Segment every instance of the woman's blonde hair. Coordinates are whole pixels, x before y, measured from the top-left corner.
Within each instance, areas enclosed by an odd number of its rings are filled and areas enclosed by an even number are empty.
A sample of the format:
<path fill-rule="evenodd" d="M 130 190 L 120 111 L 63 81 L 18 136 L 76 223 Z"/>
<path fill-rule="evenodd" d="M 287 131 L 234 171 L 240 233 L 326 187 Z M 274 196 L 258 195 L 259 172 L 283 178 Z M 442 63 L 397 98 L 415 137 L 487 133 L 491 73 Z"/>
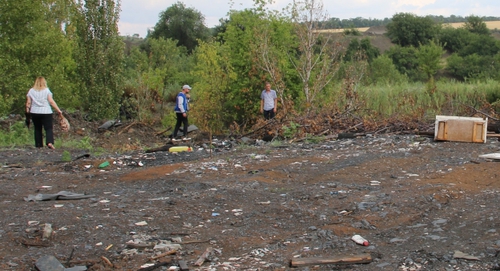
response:
<path fill-rule="evenodd" d="M 47 88 L 47 83 L 44 77 L 40 76 L 38 77 L 37 77 L 33 86 L 33 89 L 38 90 L 42 90 L 46 88 Z"/>

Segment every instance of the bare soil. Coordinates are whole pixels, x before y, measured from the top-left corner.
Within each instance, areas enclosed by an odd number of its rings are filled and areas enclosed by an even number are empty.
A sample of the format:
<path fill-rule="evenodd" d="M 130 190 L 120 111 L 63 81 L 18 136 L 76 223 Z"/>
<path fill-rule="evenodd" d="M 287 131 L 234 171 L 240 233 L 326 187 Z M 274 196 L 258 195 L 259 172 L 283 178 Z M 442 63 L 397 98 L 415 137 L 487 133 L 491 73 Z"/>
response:
<path fill-rule="evenodd" d="M 132 147 L 135 137 L 150 138 L 151 147 L 161 145 L 166 141 L 145 127 L 133 125 L 123 131 L 124 126 L 111 131 L 91 135 L 109 151 L 130 143 L 130 152 L 86 156 L 82 150 L 20 148 L 0 151 L 1 212 L 0 237 L 0 270 L 36 270 L 35 262 L 43 256 L 52 255 L 66 267 L 85 266 L 90 270 L 140 270 L 144 264 L 171 261 L 167 265 L 150 270 L 164 270 L 185 261 L 190 270 L 498 270 L 500 245 L 500 218 L 497 211 L 500 201 L 500 163 L 477 158 L 482 154 L 500 152 L 500 141 L 490 140 L 484 144 L 436 142 L 430 137 L 390 134 L 310 143 L 274 144 L 251 140 L 244 145 L 240 141 L 218 140 L 211 153 L 202 142 L 193 141 L 193 152 L 171 153 L 167 151 L 147 153 L 142 149 Z M 367 264 L 318 264 L 290 267 L 291 262 L 320 258 L 351 257 L 368 254 L 372 259 Z M 54 194 L 62 191 L 93 195 L 90 199 L 25 202 L 29 195 Z M 150 259 L 166 251 L 152 246 L 170 243 L 177 245 L 176 254 Z M 350 239 L 356 233 L 369 240 L 369 246 L 360 246 Z M 200 267 L 194 264 L 208 248 L 214 249 Z M 53 231 L 45 241 L 42 237 L 46 224 L 51 224 Z M 71 152 L 72 161 L 63 162 L 63 152 Z M 97 128 L 90 126 L 87 130 L 73 131 L 82 135 Z M 98 168 L 106 160 L 110 166 Z M 458 255 L 457 250 L 469 256 Z"/>

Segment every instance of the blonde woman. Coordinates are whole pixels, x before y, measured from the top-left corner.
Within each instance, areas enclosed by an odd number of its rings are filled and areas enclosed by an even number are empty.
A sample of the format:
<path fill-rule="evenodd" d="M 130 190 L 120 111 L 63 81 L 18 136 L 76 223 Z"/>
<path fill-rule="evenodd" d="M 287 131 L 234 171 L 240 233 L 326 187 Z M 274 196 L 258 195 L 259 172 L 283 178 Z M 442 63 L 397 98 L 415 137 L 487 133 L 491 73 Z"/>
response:
<path fill-rule="evenodd" d="M 55 149 L 54 145 L 53 126 L 53 114 L 52 107 L 60 116 L 62 112 L 53 99 L 52 94 L 48 87 L 45 78 L 40 76 L 36 79 L 34 84 L 27 94 L 26 108 L 26 112 L 30 114 L 34 125 L 35 146 L 39 148 L 43 147 L 43 137 L 42 128 L 45 130 L 46 142 L 47 147 L 51 149 Z"/>

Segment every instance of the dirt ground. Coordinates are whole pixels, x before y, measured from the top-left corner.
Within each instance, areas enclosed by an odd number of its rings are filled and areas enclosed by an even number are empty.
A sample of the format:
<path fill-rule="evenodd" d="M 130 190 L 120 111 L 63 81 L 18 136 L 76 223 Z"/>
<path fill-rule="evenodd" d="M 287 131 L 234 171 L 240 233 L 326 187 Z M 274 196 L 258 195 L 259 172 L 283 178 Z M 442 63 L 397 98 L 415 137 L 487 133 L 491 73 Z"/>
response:
<path fill-rule="evenodd" d="M 431 138 L 414 135 L 387 134 L 338 140 L 333 139 L 313 144 L 306 143 L 280 144 L 251 140 L 244 144 L 240 141 L 216 140 L 216 147 L 211 153 L 202 142 L 193 142 L 193 152 L 172 153 L 164 151 L 146 153 L 143 148 L 120 153 L 111 152 L 97 156 L 80 150 L 20 148 L 0 151 L 0 203 L 1 207 L 0 242 L 0 270 L 36 270 L 35 263 L 44 256 L 53 256 L 66 267 L 85 267 L 90 270 L 176 270 L 172 267 L 185 263 L 190 270 L 499 270 L 500 224 L 498 209 L 500 202 L 500 163 L 483 159 L 478 155 L 500 152 L 500 142 L 491 138 L 484 144 L 436 142 Z M 131 127 L 126 130 L 118 129 L 97 135 L 97 140 L 110 149 L 116 144 L 129 145 L 134 136 L 151 136 L 145 127 Z M 25 201 L 29 196 L 56 194 L 63 191 L 89 196 L 73 200 Z M 368 246 L 357 245 L 350 237 L 358 233 L 370 242 Z M 151 137 L 152 146 L 164 143 L 164 139 Z M 151 259 L 169 250 L 175 250 L 174 254 Z M 64 152 L 71 154 L 72 161 L 63 161 Z M 358 257 L 364 258 L 367 263 L 351 263 Z M 211 250 L 207 257 L 196 265 L 201 255 Z M 145 267 L 149 264 L 166 263 L 160 267 Z M 108 166 L 98 167 L 108 161 Z"/>

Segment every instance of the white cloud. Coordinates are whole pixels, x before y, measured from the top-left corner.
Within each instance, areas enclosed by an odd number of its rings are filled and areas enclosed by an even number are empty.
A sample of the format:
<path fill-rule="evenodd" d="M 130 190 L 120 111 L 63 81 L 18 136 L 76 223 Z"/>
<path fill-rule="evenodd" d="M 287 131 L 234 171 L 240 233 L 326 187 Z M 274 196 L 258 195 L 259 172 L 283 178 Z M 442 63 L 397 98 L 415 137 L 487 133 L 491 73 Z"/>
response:
<path fill-rule="evenodd" d="M 437 1 L 435 0 L 398 0 L 395 6 L 397 8 L 399 8 L 405 6 L 412 6 L 420 8 L 424 7 L 428 5 L 433 4 Z"/>

